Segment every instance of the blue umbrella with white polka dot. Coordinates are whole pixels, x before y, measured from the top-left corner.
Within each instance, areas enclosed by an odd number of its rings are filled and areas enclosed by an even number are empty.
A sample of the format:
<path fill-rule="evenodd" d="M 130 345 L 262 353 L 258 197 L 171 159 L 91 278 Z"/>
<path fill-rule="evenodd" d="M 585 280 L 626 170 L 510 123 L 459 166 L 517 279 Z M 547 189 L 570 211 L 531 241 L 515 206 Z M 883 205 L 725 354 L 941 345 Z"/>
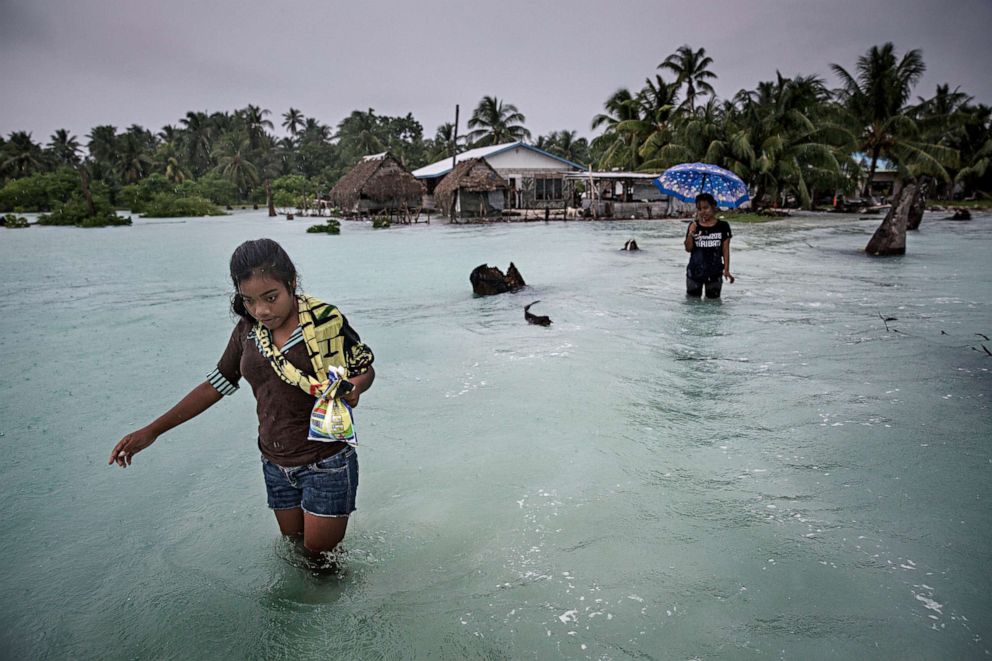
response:
<path fill-rule="evenodd" d="M 652 182 L 662 193 L 673 196 L 685 202 L 694 202 L 696 196 L 701 193 L 710 193 L 716 200 L 719 207 L 735 208 L 750 200 L 746 184 L 733 172 L 713 165 L 702 163 L 686 163 L 670 167 Z"/>

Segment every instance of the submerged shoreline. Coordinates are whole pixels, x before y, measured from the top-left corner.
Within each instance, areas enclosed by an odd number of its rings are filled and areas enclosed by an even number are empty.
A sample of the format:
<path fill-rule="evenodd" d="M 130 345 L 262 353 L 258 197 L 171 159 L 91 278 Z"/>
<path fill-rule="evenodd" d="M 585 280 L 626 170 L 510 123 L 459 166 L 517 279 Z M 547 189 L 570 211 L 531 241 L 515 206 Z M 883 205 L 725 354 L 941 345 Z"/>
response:
<path fill-rule="evenodd" d="M 992 219 L 939 223 L 929 213 L 902 258 L 866 259 L 861 249 L 879 220 L 821 213 L 735 227 L 734 274 L 720 302 L 686 300 L 682 222 L 638 221 L 373 229 L 369 223 L 344 224 L 338 237 L 307 235 L 308 220 L 269 219 L 262 210 L 209 219 L 144 220 L 108 232 L 40 228 L 7 234 L 0 244 L 0 273 L 10 295 L 0 301 L 10 332 L 0 389 L 7 516 L 0 526 L 7 562 L 0 616 L 9 625 L 0 636 L 12 656 L 87 657 L 115 638 L 119 656 L 205 657 L 653 657 L 752 657 L 783 649 L 789 658 L 969 658 L 983 655 L 992 629 L 992 605 L 984 588 L 992 514 L 969 504 L 992 500 L 987 443 L 992 367 L 978 334 L 992 336 L 992 283 L 987 265 Z M 361 482 L 339 578 L 321 582 L 288 561 L 266 501 L 258 454 L 256 405 L 247 387 L 159 441 L 124 472 L 105 466 L 108 445 L 211 370 L 231 335 L 229 257 L 240 241 L 261 236 L 277 239 L 295 257 L 306 291 L 335 303 L 376 353 L 379 378 L 359 409 Z M 521 293 L 475 298 L 467 275 L 478 264 L 513 260 L 529 284 Z M 73 352 L 72 369 L 49 378 L 37 356 L 38 345 Z M 553 327 L 527 324 L 522 307 L 538 298 Z M 62 460 L 38 464 L 39 439 Z M 641 252 L 617 250 L 635 235 Z M 216 631 L 257 632 L 231 639 Z"/>

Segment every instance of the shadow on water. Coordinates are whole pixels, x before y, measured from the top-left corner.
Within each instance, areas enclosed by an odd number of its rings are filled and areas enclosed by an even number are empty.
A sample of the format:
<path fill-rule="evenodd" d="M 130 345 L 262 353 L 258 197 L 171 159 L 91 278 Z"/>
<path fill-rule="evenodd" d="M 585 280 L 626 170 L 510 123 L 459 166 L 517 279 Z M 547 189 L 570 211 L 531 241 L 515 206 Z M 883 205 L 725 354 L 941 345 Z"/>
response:
<path fill-rule="evenodd" d="M 732 318 L 729 312 L 729 308 L 722 299 L 693 298 L 686 296 L 677 308 L 678 312 L 673 319 L 674 325 L 678 334 L 694 348 L 695 359 L 701 359 L 710 352 L 706 350 L 706 346 L 698 344 L 697 340 L 701 338 L 716 338 L 725 336 L 729 334 L 728 324 Z M 681 360 L 692 359 L 689 355 L 684 355 L 677 358 Z"/>

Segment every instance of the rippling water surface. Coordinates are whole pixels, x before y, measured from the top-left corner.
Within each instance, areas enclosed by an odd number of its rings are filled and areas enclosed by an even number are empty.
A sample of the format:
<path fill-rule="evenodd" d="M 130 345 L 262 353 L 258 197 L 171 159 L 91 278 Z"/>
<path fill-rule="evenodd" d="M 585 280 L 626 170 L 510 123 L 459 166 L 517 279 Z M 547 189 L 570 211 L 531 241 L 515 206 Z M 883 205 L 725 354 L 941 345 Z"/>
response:
<path fill-rule="evenodd" d="M 1 320 L 4 342 L 0 405 L 0 504 L 0 656 L 7 658 L 642 658 L 675 659 L 980 658 L 992 650 L 992 458 L 989 408 L 992 337 L 992 217 L 952 224 L 928 216 L 903 258 L 869 259 L 860 252 L 878 221 L 828 216 L 735 227 L 733 270 L 738 277 L 721 302 L 684 300 L 683 224 L 676 221 L 371 228 L 347 222 L 338 238 L 306 234 L 307 219 L 286 223 L 255 212 L 217 219 L 136 220 L 134 227 L 93 230 L 46 228 L 0 232 Z M 358 411 L 361 436 L 359 508 L 349 530 L 343 576 L 318 578 L 299 568 L 267 509 L 254 436 L 254 404 L 248 387 L 160 440 L 125 472 L 105 466 L 110 448 L 123 434 L 157 416 L 212 369 L 230 334 L 226 262 L 237 243 L 261 235 L 278 239 L 298 263 L 306 290 L 339 305 L 376 353 L 378 380 Z M 474 299 L 467 274 L 483 261 L 506 268 L 512 259 L 530 285 L 521 293 Z M 551 329 L 524 324 L 522 306 L 540 298 L 533 311 L 555 320 Z M 644 250 L 630 255 L 617 249 L 634 237 Z"/>

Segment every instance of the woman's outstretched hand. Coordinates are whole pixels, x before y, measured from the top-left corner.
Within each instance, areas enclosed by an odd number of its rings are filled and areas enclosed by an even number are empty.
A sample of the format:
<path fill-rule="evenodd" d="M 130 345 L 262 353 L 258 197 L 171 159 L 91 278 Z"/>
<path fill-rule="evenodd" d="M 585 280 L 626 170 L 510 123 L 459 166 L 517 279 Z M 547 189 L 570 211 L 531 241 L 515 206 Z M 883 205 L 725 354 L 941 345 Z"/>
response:
<path fill-rule="evenodd" d="M 116 462 L 120 467 L 125 468 L 131 464 L 135 454 L 147 448 L 157 439 L 157 435 L 147 430 L 147 428 L 142 428 L 123 437 L 114 448 L 110 455 L 108 466 Z"/>

